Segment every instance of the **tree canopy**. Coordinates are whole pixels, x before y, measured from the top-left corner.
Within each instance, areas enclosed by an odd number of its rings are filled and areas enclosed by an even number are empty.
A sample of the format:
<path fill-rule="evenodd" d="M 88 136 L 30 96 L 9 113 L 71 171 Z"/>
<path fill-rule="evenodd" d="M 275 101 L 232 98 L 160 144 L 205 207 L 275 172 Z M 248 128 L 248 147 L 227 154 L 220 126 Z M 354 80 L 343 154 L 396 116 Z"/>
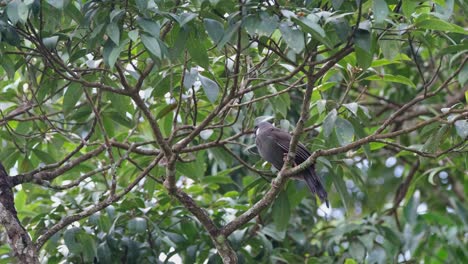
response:
<path fill-rule="evenodd" d="M 468 263 L 468 142 L 468 79 L 467 2 L 462 0 L 407 1 L 399 0 L 310 0 L 300 1 L 138 0 L 134 1 L 92 0 L 0 0 L 0 233 L 0 263 L 22 262 L 27 263 L 171 263 L 387 263 L 391 262 Z M 278 172 L 256 155 L 254 127 L 261 120 L 269 120 L 292 134 L 290 153 L 294 153 L 299 139 L 312 153 L 302 165 L 289 162 Z M 304 183 L 288 178 L 313 164 L 328 191 L 331 209 L 311 194 Z"/>

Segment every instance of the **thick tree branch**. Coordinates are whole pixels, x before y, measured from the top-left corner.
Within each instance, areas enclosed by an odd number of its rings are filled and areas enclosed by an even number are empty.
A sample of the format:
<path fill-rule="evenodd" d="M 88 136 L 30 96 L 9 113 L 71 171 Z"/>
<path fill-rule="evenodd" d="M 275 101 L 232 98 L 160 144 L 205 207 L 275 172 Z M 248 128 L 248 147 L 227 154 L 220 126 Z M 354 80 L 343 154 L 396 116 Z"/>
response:
<path fill-rule="evenodd" d="M 16 210 L 14 204 L 14 195 L 12 189 L 13 186 L 10 182 L 10 180 L 2 164 L 0 162 L 0 224 L 4 227 L 7 234 L 9 244 L 14 255 L 20 263 L 39 263 L 36 249 L 29 236 L 29 235 L 18 219 Z"/>

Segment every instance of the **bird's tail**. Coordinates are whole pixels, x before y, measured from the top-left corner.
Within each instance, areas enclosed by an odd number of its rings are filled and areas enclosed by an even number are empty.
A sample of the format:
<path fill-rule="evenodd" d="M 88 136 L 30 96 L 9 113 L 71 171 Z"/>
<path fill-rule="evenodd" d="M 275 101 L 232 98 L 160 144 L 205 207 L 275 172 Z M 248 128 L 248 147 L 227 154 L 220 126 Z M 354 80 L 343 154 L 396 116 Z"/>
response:
<path fill-rule="evenodd" d="M 321 180 L 320 176 L 317 175 L 315 171 L 315 166 L 311 166 L 308 170 L 304 171 L 306 172 L 304 178 L 305 181 L 307 185 L 313 194 L 315 194 L 319 197 L 322 202 L 325 202 L 327 207 L 329 207 L 328 195 L 325 189 Z"/>

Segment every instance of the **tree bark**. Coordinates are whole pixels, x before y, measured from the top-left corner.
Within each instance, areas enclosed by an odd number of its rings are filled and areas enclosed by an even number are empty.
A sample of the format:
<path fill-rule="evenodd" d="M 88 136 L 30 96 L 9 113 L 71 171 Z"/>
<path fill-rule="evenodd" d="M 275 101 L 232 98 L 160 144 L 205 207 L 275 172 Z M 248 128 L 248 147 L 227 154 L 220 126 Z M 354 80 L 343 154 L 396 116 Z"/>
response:
<path fill-rule="evenodd" d="M 12 250 L 13 255 L 16 257 L 19 263 L 39 263 L 37 255 L 37 251 L 27 232 L 21 224 L 17 216 L 17 212 L 14 206 L 14 198 L 12 188 L 7 174 L 2 164 L 0 162 L 0 224 L 5 228 L 7 235 L 9 244 Z"/>

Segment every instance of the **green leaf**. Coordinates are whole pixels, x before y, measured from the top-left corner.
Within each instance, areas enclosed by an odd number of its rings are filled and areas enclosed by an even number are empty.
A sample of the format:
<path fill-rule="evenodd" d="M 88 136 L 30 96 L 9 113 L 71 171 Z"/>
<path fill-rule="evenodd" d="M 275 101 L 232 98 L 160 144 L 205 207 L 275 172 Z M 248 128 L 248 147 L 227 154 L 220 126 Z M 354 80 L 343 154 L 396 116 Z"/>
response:
<path fill-rule="evenodd" d="M 199 76 L 198 71 L 196 68 L 191 68 L 190 71 L 185 71 L 184 75 L 184 79 L 183 84 L 186 89 L 191 89 L 193 85 Z"/>
<path fill-rule="evenodd" d="M 429 17 L 425 16 L 422 18 L 417 20 L 417 21 L 414 26 L 424 29 L 434 30 L 446 32 L 450 32 L 462 34 L 467 35 L 468 31 L 463 28 L 459 26 L 440 19 L 435 17 Z"/>
<path fill-rule="evenodd" d="M 107 215 L 102 213 L 98 213 L 100 214 L 97 214 L 98 219 L 97 221 L 97 225 L 101 231 L 108 232 L 110 229 L 112 225 L 110 217 Z"/>
<path fill-rule="evenodd" d="M 108 24 L 106 29 L 106 33 L 109 37 L 117 46 L 119 45 L 120 37 L 120 30 L 117 24 L 118 23 L 111 23 L 109 24 Z"/>
<path fill-rule="evenodd" d="M 353 142 L 354 136 L 354 129 L 352 125 L 348 120 L 337 117 L 335 124 L 335 130 L 338 141 L 339 142 L 341 146 L 347 145 Z"/>
<path fill-rule="evenodd" d="M 116 124 L 120 124 L 128 128 L 132 128 L 133 126 L 133 119 L 131 119 L 125 115 L 125 113 L 115 111 L 111 111 L 109 112 L 104 114 L 104 116 L 106 116 L 112 119 L 114 122 L 112 125 L 115 127 Z"/>
<path fill-rule="evenodd" d="M 2 164 L 3 164 L 5 168 L 10 168 L 12 167 L 17 163 L 21 156 L 20 154 L 22 154 L 16 149 L 10 148 L 7 150 L 1 150 L 6 154 L 5 156 L 2 160 Z M 1 152 L 0 154 L 1 156 Z"/>
<path fill-rule="evenodd" d="M 282 232 L 286 230 L 288 226 L 291 214 L 290 209 L 290 205 L 288 197 L 285 191 L 282 191 L 278 196 L 275 201 L 272 208 L 272 214 L 273 220 L 275 224 L 276 230 Z"/>
<path fill-rule="evenodd" d="M 162 108 L 158 109 L 155 119 L 158 120 L 162 118 L 168 114 L 173 112 L 177 107 L 177 104 L 175 103 L 171 103 L 173 104 L 163 105 Z"/>
<path fill-rule="evenodd" d="M 192 184 L 194 185 L 190 185 L 187 189 L 187 192 L 192 195 L 197 195 L 202 194 L 205 190 L 206 189 L 202 186 L 197 184 Z"/>
<path fill-rule="evenodd" d="M 386 226 L 378 226 L 378 230 L 379 228 L 382 232 L 384 237 L 388 240 L 396 247 L 398 247 L 401 243 L 401 241 L 397 233 L 392 229 Z"/>
<path fill-rule="evenodd" d="M 461 86 L 463 86 L 467 83 L 468 79 L 468 63 L 465 63 L 465 64 L 462 69 L 459 73 L 458 76 L 458 80 Z M 468 102 L 468 98 L 467 94 L 468 92 L 465 92 L 466 102 Z"/>
<path fill-rule="evenodd" d="M 178 22 L 180 27 L 183 27 L 184 25 L 192 20 L 197 17 L 197 14 L 193 13 L 183 12 L 178 18 Z"/>
<path fill-rule="evenodd" d="M 47 164 L 50 164 L 55 163 L 55 159 L 48 153 L 38 149 L 32 149 L 33 153 L 43 162 Z"/>
<path fill-rule="evenodd" d="M 215 102 L 218 96 L 219 92 L 219 87 L 217 83 L 210 79 L 201 75 L 199 75 L 199 78 L 202 85 L 204 91 L 210 102 L 213 103 Z"/>
<path fill-rule="evenodd" d="M 42 102 L 46 97 L 48 95 L 52 92 L 57 88 L 57 82 L 49 79 L 49 82 L 44 83 L 43 85 L 39 87 L 39 90 L 36 96 L 37 100 L 40 102 Z"/>
<path fill-rule="evenodd" d="M 153 91 L 152 95 L 158 98 L 164 98 L 165 94 L 170 91 L 171 86 L 173 79 L 173 75 L 168 75 L 160 79 L 156 79 L 153 85 L 151 86 L 155 87 Z"/>
<path fill-rule="evenodd" d="M 206 69 L 210 68 L 209 67 L 209 60 L 207 52 L 207 50 L 204 46 L 204 41 L 196 32 L 190 31 L 189 37 L 186 43 L 185 43 L 188 51 L 193 60 L 201 66 Z M 219 43 L 218 46 L 219 48 Z"/>
<path fill-rule="evenodd" d="M 57 36 L 50 36 L 52 37 L 43 38 L 42 41 L 45 47 L 49 49 L 49 50 L 57 48 L 56 47 L 57 43 L 59 39 L 59 37 Z"/>
<path fill-rule="evenodd" d="M 227 198 L 229 198 L 238 199 L 239 195 L 239 192 L 235 191 L 228 191 L 230 192 L 226 192 L 223 196 Z"/>
<path fill-rule="evenodd" d="M 451 17 L 453 13 L 454 9 L 454 0 L 444 0 L 442 4 L 439 4 L 439 3 L 435 5 L 435 12 L 436 12 L 438 17 L 442 18 L 445 20 L 449 20 Z"/>
<path fill-rule="evenodd" d="M 131 105 L 130 98 L 126 96 L 115 93 L 110 92 L 106 92 L 106 96 L 108 101 L 109 102 L 112 109 L 119 113 L 124 117 L 126 112 L 131 112 L 130 107 Z"/>
<path fill-rule="evenodd" d="M 400 63 L 399 62 L 398 60 L 394 60 L 392 61 L 388 59 L 377 59 L 379 60 L 374 60 L 371 65 L 371 67 L 380 67 L 392 64 Z"/>
<path fill-rule="evenodd" d="M 263 227 L 260 233 L 266 235 L 270 237 L 270 242 L 271 240 L 272 239 L 278 241 L 283 241 L 286 235 L 286 231 L 278 231 L 276 227 L 272 224 L 270 224 L 264 227 Z"/>
<path fill-rule="evenodd" d="M 326 91 L 331 88 L 336 86 L 338 84 L 335 82 L 326 82 L 328 83 L 323 83 L 317 86 L 314 90 L 316 90 L 322 92 Z"/>
<path fill-rule="evenodd" d="M 362 244 L 358 241 L 355 241 L 351 243 L 349 247 L 349 252 L 352 257 L 357 260 L 361 263 L 364 259 L 366 252 L 366 250 Z"/>
<path fill-rule="evenodd" d="M 94 239 L 94 237 L 89 234 L 83 232 L 78 234 L 78 241 L 81 242 L 83 255 L 86 262 L 90 262 L 93 261 L 94 257 L 95 257 L 97 252 L 96 243 Z"/>
<path fill-rule="evenodd" d="M 373 11 L 374 19 L 377 24 L 380 24 L 384 22 L 387 17 L 389 12 L 387 2 L 386 4 L 385 0 L 373 0 Z"/>
<path fill-rule="evenodd" d="M 78 83 L 71 83 L 67 88 L 63 97 L 63 111 L 65 115 L 68 115 L 75 106 L 81 97 L 82 93 L 83 95 L 83 90 L 80 84 Z"/>
<path fill-rule="evenodd" d="M 333 130 L 334 126 L 335 128 L 335 123 L 337 119 L 337 111 L 338 110 L 334 109 L 328 113 L 323 122 L 323 127 L 322 125 L 324 136 L 327 137 L 330 135 Z"/>
<path fill-rule="evenodd" d="M 244 27 L 248 34 L 253 35 L 257 34 L 258 26 L 261 20 L 259 19 L 258 15 L 254 14 L 249 14 L 251 15 L 246 16 L 242 24 L 243 28 Z"/>
<path fill-rule="evenodd" d="M 207 167 L 204 158 L 204 152 L 202 151 L 197 154 L 197 158 L 196 161 L 188 163 L 181 163 L 176 166 L 176 170 L 181 174 L 192 179 L 198 179 L 203 178 L 204 175 Z"/>
<path fill-rule="evenodd" d="M 214 132 L 212 129 L 205 129 L 207 130 L 202 130 L 200 133 L 200 137 L 205 140 L 209 139 Z"/>
<path fill-rule="evenodd" d="M 19 170 L 17 170 L 21 173 L 24 173 L 29 171 L 33 169 L 33 166 L 29 158 L 23 158 L 19 160 Z"/>
<path fill-rule="evenodd" d="M 208 176 L 203 178 L 202 182 L 205 183 L 229 184 L 232 184 L 233 182 L 230 176 L 229 175 L 233 173 L 235 171 L 243 167 L 241 166 L 243 165 L 239 165 L 232 168 L 226 169 L 213 176 Z"/>
<path fill-rule="evenodd" d="M 407 78 L 403 76 L 397 75 L 386 74 L 384 75 L 373 75 L 365 78 L 366 80 L 381 81 L 390 82 L 394 82 L 404 84 L 409 86 L 413 88 L 416 88 L 416 86 L 412 81 Z"/>
<path fill-rule="evenodd" d="M 82 251 L 82 247 L 81 243 L 77 240 L 77 235 L 81 232 L 82 232 L 80 228 L 76 227 L 72 227 L 72 228 L 67 229 L 64 233 L 63 237 L 65 244 L 70 252 L 78 254 Z"/>
<path fill-rule="evenodd" d="M 391 39 L 387 39 L 391 37 L 385 35 L 384 39 L 379 40 L 379 44 L 383 54 L 385 58 L 387 58 L 389 60 L 393 60 L 400 52 L 400 46 L 399 41 Z"/>
<path fill-rule="evenodd" d="M 402 1 L 402 7 L 403 13 L 406 17 L 410 17 L 412 15 L 416 8 L 419 4 L 417 1 Z"/>
<path fill-rule="evenodd" d="M 139 32 L 138 34 L 138 30 L 133 30 L 128 32 L 128 37 L 134 42 L 136 42 L 138 38 Z"/>
<path fill-rule="evenodd" d="M 97 249 L 97 259 L 99 262 L 100 263 L 112 263 L 112 254 L 110 249 L 107 243 L 105 242 L 104 242 L 100 244 L 99 245 Z"/>
<path fill-rule="evenodd" d="M 354 103 L 343 104 L 343 106 L 347 108 L 351 113 L 357 117 L 357 113 L 359 108 L 359 105 L 357 103 L 353 102 Z"/>
<path fill-rule="evenodd" d="M 219 42 L 217 46 L 218 49 L 221 50 L 227 42 L 228 43 L 232 39 L 237 31 L 238 31 L 241 24 L 241 21 L 237 22 L 230 25 L 229 25 L 223 37 Z"/>
<path fill-rule="evenodd" d="M 233 182 L 231 178 L 229 176 L 225 175 L 217 175 L 213 176 L 208 176 L 203 178 L 202 182 L 206 184 L 232 184 Z"/>
<path fill-rule="evenodd" d="M 64 9 L 64 8 L 68 3 L 68 1 L 62 0 L 46 0 L 49 4 L 57 9 L 61 9 L 60 10 Z"/>
<path fill-rule="evenodd" d="M 449 126 L 444 124 L 441 127 L 436 133 L 433 133 L 425 143 L 422 149 L 423 151 L 434 152 L 437 150 L 441 143 L 443 143 L 444 139 L 445 139 L 444 136 L 447 131 L 449 127 Z"/>
<path fill-rule="evenodd" d="M 205 29 L 207 30 L 208 34 L 215 44 L 217 44 L 222 38 L 224 34 L 224 28 L 222 23 L 216 20 L 212 19 L 205 18 L 204 21 Z"/>
<path fill-rule="evenodd" d="M 337 173 L 333 172 L 328 175 L 330 176 L 335 187 L 338 192 L 339 196 L 340 194 L 341 201 L 345 209 L 345 211 L 348 211 L 352 200 L 349 194 L 345 183 L 343 177 L 343 170 L 339 165 L 336 172 Z"/>
<path fill-rule="evenodd" d="M 100 24 L 95 26 L 88 38 L 87 47 L 91 49 L 98 47 L 101 48 L 101 42 L 103 38 L 105 31 L 106 28 L 105 27 L 106 24 Z"/>
<path fill-rule="evenodd" d="M 355 34 L 355 43 L 357 47 L 361 48 L 364 52 L 371 53 L 371 33 L 367 30 L 362 29 L 358 29 Z"/>
<path fill-rule="evenodd" d="M 242 25 L 246 30 L 249 34 L 253 35 L 264 36 L 270 36 L 278 26 L 278 17 L 275 15 L 270 16 L 267 12 L 261 11 L 259 16 L 255 14 L 250 15 L 245 18 Z"/>
<path fill-rule="evenodd" d="M 327 101 L 325 100 L 319 100 L 316 102 L 318 113 L 321 114 L 323 114 L 321 113 L 325 110 L 326 104 Z"/>
<path fill-rule="evenodd" d="M 358 66 L 362 68 L 362 69 L 366 69 L 371 65 L 373 57 L 372 58 L 371 43 L 372 39 L 371 38 L 371 34 L 368 30 L 362 29 L 358 29 L 356 32 L 354 37 L 356 46 L 355 49 L 356 58 Z"/>
<path fill-rule="evenodd" d="M 374 242 L 377 235 L 376 233 L 370 232 L 370 233 L 362 235 L 362 236 L 358 238 L 361 243 L 363 244 L 366 250 L 371 250 L 374 246 Z"/>
<path fill-rule="evenodd" d="M 159 38 L 160 30 L 160 25 L 150 20 L 145 19 L 140 17 L 139 16 L 136 20 L 138 24 L 143 30 L 144 31 L 152 36 L 152 37 Z"/>
<path fill-rule="evenodd" d="M 125 12 L 125 11 L 118 8 L 117 8 L 113 10 L 112 11 L 110 14 L 109 19 L 110 17 L 110 22 L 117 22 L 124 16 Z"/>
<path fill-rule="evenodd" d="M 452 197 L 450 198 L 451 204 L 455 204 L 455 208 L 454 206 L 455 211 L 455 215 L 458 216 L 463 223 L 465 228 L 468 228 L 468 211 L 466 207 L 466 203 L 462 202 L 461 202 L 458 200 L 456 200 Z"/>
<path fill-rule="evenodd" d="M 115 135 L 115 125 L 114 120 L 112 120 L 107 113 L 102 116 L 103 126 L 106 134 L 110 137 L 114 137 Z"/>
<path fill-rule="evenodd" d="M 14 199 L 16 210 L 21 214 L 22 212 L 20 211 L 24 211 L 28 209 L 27 206 L 27 196 L 28 196 L 25 190 L 19 190 L 15 192 Z"/>
<path fill-rule="evenodd" d="M 140 217 L 136 217 L 132 219 L 127 223 L 127 229 L 132 233 L 145 233 L 147 228 L 147 223 L 145 218 Z"/>
<path fill-rule="evenodd" d="M 315 39 L 316 39 L 321 43 L 325 44 L 328 48 L 332 48 L 333 44 L 327 39 L 325 31 L 322 28 L 318 23 L 319 18 L 314 15 L 315 14 L 311 14 L 306 17 L 303 17 L 299 19 L 295 18 L 291 18 L 291 20 L 295 22 L 299 25 L 301 26 L 302 30 L 311 34 L 314 40 Z M 314 19 L 310 19 L 313 15 Z"/>
<path fill-rule="evenodd" d="M 457 134 L 463 139 L 468 139 L 468 120 L 458 120 L 454 123 L 456 130 Z"/>
<path fill-rule="evenodd" d="M 310 19 L 310 16 L 315 16 L 314 14 L 310 14 L 310 15 L 306 17 L 302 17 L 301 19 L 292 19 L 293 21 L 300 22 L 301 24 L 301 26 L 303 26 L 305 30 L 306 31 L 315 35 L 317 35 L 321 37 L 326 37 L 325 31 L 322 28 L 317 22 L 318 22 L 318 19 Z"/>
<path fill-rule="evenodd" d="M 6 12 L 12 24 L 15 25 L 19 22 L 23 25 L 25 23 L 28 17 L 29 8 L 28 7 L 23 1 L 19 0 L 14 0 L 10 2 L 9 2 L 6 9 Z"/>
<path fill-rule="evenodd" d="M 110 40 L 107 40 L 104 46 L 103 53 L 104 61 L 109 67 L 113 68 L 113 67 L 119 56 L 121 51 L 121 49 L 119 46 L 115 45 L 115 43 L 109 39 Z"/>
<path fill-rule="evenodd" d="M 333 17 L 329 19 L 330 23 L 333 24 L 333 28 L 335 31 L 339 39 L 344 42 L 345 41 L 346 41 L 348 37 L 351 32 L 351 28 L 349 25 L 348 21 L 342 17 Z"/>
<path fill-rule="evenodd" d="M 332 5 L 335 10 L 341 10 L 338 8 L 340 8 L 344 1 L 345 0 L 332 0 Z"/>
<path fill-rule="evenodd" d="M 145 0 L 136 0 L 136 5 L 139 10 L 143 12 L 146 11 L 147 11 L 148 8 L 150 3 L 151 3 L 151 1 Z M 153 4 L 155 3 L 153 2 L 152 2 Z"/>
<path fill-rule="evenodd" d="M 188 29 L 181 28 L 177 34 L 175 38 L 174 44 L 172 46 L 170 52 L 171 58 L 182 58 L 182 55 L 185 54 L 185 51 L 189 34 Z"/>
<path fill-rule="evenodd" d="M 271 15 L 267 12 L 263 11 L 261 12 L 260 13 L 260 21 L 256 30 L 256 33 L 260 36 L 270 36 L 274 31 L 274 30 L 278 28 L 279 22 L 278 16 L 274 14 L 272 15 Z"/>
<path fill-rule="evenodd" d="M 279 28 L 284 40 L 285 40 L 286 44 L 296 53 L 300 53 L 304 50 L 305 46 L 304 34 L 299 30 L 290 26 L 285 22 L 284 22 L 280 24 Z"/>
<path fill-rule="evenodd" d="M 356 47 L 355 50 L 356 57 L 357 61 L 357 65 L 364 70 L 370 67 L 373 58 L 372 54 L 367 51 L 366 51 L 359 47 Z"/>
<path fill-rule="evenodd" d="M 141 34 L 141 39 L 143 44 L 149 52 L 158 58 L 161 58 L 162 54 L 161 52 L 161 48 L 157 39 L 156 38 L 145 34 Z"/>
<path fill-rule="evenodd" d="M 2 56 L 2 58 L 0 61 L 0 63 L 4 69 L 7 75 L 8 79 L 13 79 L 16 71 L 15 66 L 13 62 L 10 58 L 9 56 Z M 16 92 L 12 89 L 8 89 L 10 90 L 4 91 L 2 92 L 3 100 L 6 100 L 7 98 L 7 94 L 10 94 L 10 96 L 8 96 L 9 100 L 12 100 L 15 96 L 16 98 Z M 0 42 L 1 40 L 1 33 L 0 35 Z"/>

